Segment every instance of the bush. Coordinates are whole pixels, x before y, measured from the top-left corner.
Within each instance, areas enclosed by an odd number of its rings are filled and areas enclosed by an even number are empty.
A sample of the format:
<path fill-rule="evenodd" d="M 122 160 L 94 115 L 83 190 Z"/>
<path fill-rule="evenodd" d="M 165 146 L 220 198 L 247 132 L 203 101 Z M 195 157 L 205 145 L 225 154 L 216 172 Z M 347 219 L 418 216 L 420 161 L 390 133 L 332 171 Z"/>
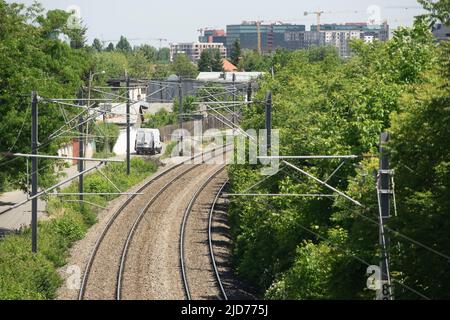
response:
<path fill-rule="evenodd" d="M 94 135 L 98 137 L 96 137 L 96 151 L 99 153 L 106 152 L 108 155 L 112 149 L 113 151 L 114 145 L 115 145 L 120 134 L 120 130 L 118 126 L 114 124 L 108 123 L 98 123 L 94 128 Z"/>
<path fill-rule="evenodd" d="M 51 220 L 40 222 L 38 228 L 38 254 L 31 254 L 31 232 L 29 228 L 24 229 L 20 234 L 6 236 L 0 243 L 0 300 L 11 299 L 54 299 L 58 288 L 63 282 L 57 272 L 57 268 L 64 266 L 70 249 L 76 241 L 81 240 L 85 235 L 89 227 L 95 223 L 98 208 L 87 204 L 82 206 L 78 203 L 64 200 L 77 200 L 76 196 L 62 199 L 49 199 L 47 207 Z M 126 175 L 125 164 L 112 164 L 101 169 L 123 192 L 158 170 L 154 162 L 141 159 L 132 159 L 131 165 L 132 169 L 130 177 Z M 117 191 L 99 172 L 85 176 L 86 185 L 85 192 L 115 192 Z M 107 201 L 115 197 L 86 196 L 87 200 L 92 203 L 103 206 L 107 206 Z M 63 190 L 64 193 L 78 192 L 77 182 Z"/>

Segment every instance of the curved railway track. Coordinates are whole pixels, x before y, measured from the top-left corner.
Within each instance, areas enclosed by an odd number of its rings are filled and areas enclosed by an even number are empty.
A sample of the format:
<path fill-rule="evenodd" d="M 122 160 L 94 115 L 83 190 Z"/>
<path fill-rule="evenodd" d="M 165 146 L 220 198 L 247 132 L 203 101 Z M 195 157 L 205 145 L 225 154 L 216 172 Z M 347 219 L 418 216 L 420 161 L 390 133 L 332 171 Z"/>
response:
<path fill-rule="evenodd" d="M 80 300 L 85 299 L 121 299 L 124 280 L 124 274 L 131 245 L 141 222 L 151 207 L 178 181 L 182 181 L 191 175 L 191 177 L 197 177 L 205 171 L 200 164 L 196 165 L 187 166 L 181 163 L 159 174 L 146 183 L 137 193 L 154 194 L 149 201 L 141 197 L 133 196 L 123 203 L 119 209 L 115 212 L 106 225 L 92 250 L 85 269 L 78 297 Z M 213 151 L 221 150 L 223 155 L 227 147 L 219 148 Z M 148 297 L 136 297 L 139 298 L 150 298 Z M 205 155 L 203 154 L 196 157 Z"/>
<path fill-rule="evenodd" d="M 187 267 L 185 250 L 186 248 L 186 232 L 189 219 L 194 212 L 193 211 L 194 205 L 197 203 L 200 196 L 211 183 L 226 168 L 222 167 L 211 175 L 200 187 L 193 196 L 184 213 L 180 235 L 180 242 L 179 249 L 181 273 L 183 282 L 185 295 L 188 300 L 203 298 L 207 298 L 210 299 L 216 297 L 221 299 L 228 300 L 228 298 L 221 280 L 215 259 L 212 238 L 212 226 L 214 209 L 217 201 L 221 193 L 227 182 L 225 182 L 215 195 L 211 206 L 207 212 L 206 222 L 207 246 L 209 250 L 209 261 L 212 266 L 211 268 L 199 266 L 193 267 L 189 272 Z M 197 294 L 194 298 L 191 292 L 188 273 L 197 273 L 197 275 L 191 275 L 195 280 L 195 284 L 201 288 L 197 288 L 197 292 L 201 292 L 207 294 L 203 297 Z M 219 294 L 212 295 L 207 293 L 213 291 L 208 286 L 208 278 L 211 278 L 210 273 L 213 273 L 215 277 L 215 285 L 218 290 L 219 288 Z M 201 215 L 204 208 L 197 208 L 196 213 Z M 201 250 L 195 248 L 195 255 L 201 255 Z M 195 244 L 191 242 L 191 246 L 195 247 Z M 209 285 L 212 285 L 211 281 L 209 281 Z M 201 245 L 206 246 L 203 242 Z M 202 263 L 205 264 L 204 258 Z M 202 220 L 201 216 L 198 220 Z"/>

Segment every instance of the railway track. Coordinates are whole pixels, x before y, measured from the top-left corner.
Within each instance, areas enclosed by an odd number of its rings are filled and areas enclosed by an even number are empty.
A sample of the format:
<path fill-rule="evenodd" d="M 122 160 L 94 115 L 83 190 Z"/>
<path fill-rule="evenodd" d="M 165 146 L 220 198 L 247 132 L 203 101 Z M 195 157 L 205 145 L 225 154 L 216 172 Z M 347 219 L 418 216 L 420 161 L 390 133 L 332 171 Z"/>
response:
<path fill-rule="evenodd" d="M 152 217 L 152 212 L 164 206 L 164 200 L 170 201 L 171 197 L 184 189 L 191 191 L 186 186 L 186 182 L 201 182 L 214 166 L 208 166 L 203 164 L 193 165 L 186 165 L 182 163 L 167 170 L 156 176 L 144 185 L 138 192 L 152 197 L 131 197 L 115 212 L 106 225 L 92 250 L 85 269 L 78 297 L 80 300 L 85 299 L 158 299 L 159 297 L 146 294 L 137 290 L 127 290 L 126 284 L 130 277 L 128 272 L 128 268 L 140 268 L 134 263 L 127 263 L 131 252 L 132 259 L 137 254 L 132 250 L 143 220 L 149 222 L 146 216 Z M 146 272 L 145 268 L 137 273 L 131 273 L 131 278 L 135 274 L 139 276 Z M 222 150 L 222 155 L 227 147 L 215 150 Z"/>
<path fill-rule="evenodd" d="M 225 168 L 220 168 L 209 177 L 200 187 L 193 196 L 184 213 L 180 234 L 180 246 L 179 244 L 180 265 L 185 295 L 188 300 L 211 299 L 219 299 L 228 300 L 216 263 L 212 238 L 212 228 L 214 208 L 219 197 L 227 182 L 223 183 L 223 180 L 227 180 L 222 177 L 220 186 L 218 188 L 214 182 L 218 179 Z M 209 207 L 204 203 L 213 203 Z M 189 254 L 186 254 L 187 248 L 190 248 Z M 209 200 L 211 194 L 215 197 Z"/>

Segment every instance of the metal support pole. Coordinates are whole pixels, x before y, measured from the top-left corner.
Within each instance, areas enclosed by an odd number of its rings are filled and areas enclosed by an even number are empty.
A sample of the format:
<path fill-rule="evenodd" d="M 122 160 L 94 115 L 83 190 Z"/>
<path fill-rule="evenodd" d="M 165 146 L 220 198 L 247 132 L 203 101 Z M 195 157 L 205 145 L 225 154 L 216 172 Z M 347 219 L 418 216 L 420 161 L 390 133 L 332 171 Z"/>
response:
<path fill-rule="evenodd" d="M 84 132 L 84 127 L 83 125 L 84 121 L 83 116 L 80 116 L 79 121 L 79 131 L 80 135 L 79 140 L 79 157 L 82 158 L 84 157 L 84 140 L 83 136 Z M 84 176 L 82 173 L 79 177 L 79 189 L 80 197 L 79 195 L 80 205 L 80 209 L 84 208 L 83 207 L 83 203 L 84 199 L 83 195 L 84 191 Z M 78 160 L 78 172 L 80 173 L 84 171 L 84 161 L 82 160 Z"/>
<path fill-rule="evenodd" d="M 389 133 L 382 133 L 381 135 L 379 151 L 380 153 L 380 170 L 378 176 L 378 193 L 380 216 L 380 230 L 379 235 L 381 250 L 380 264 L 381 274 L 381 289 L 376 298 L 380 300 L 392 300 L 392 292 L 389 267 L 389 243 L 390 241 L 388 231 L 385 225 L 385 219 L 390 218 L 390 178 L 389 159 L 384 145 L 389 141 Z"/>
<path fill-rule="evenodd" d="M 127 97 L 126 111 L 127 113 L 126 117 L 127 125 L 127 156 L 126 154 L 127 162 L 127 175 L 130 175 L 131 171 L 131 155 L 130 157 L 131 152 L 130 139 L 131 141 L 130 122 L 130 79 L 128 75 L 126 77 Z"/>
<path fill-rule="evenodd" d="M 236 84 L 235 86 L 236 78 L 236 74 L 234 73 L 232 74 L 233 92 L 233 112 L 232 117 L 233 131 L 233 135 L 235 132 L 235 128 L 234 128 L 236 124 L 236 118 L 235 114 L 236 112 L 236 108 L 234 104 L 236 101 Z"/>
<path fill-rule="evenodd" d="M 272 93 L 270 90 L 266 95 L 266 103 L 265 107 L 266 119 L 267 141 L 267 154 L 271 156 L 271 148 L 272 128 Z"/>
<path fill-rule="evenodd" d="M 252 86 L 251 81 L 248 85 L 247 92 L 247 102 L 253 101 L 252 100 Z"/>
<path fill-rule="evenodd" d="M 31 134 L 32 136 L 32 140 L 31 147 L 33 155 L 36 155 L 38 150 L 38 97 L 37 92 L 34 91 L 32 94 L 32 130 Z M 38 210 L 38 199 L 34 198 L 32 201 L 31 218 L 32 240 L 32 252 L 37 254 L 37 230 L 38 218 L 37 214 Z M 31 158 L 32 165 L 32 169 L 31 180 L 32 187 L 31 196 L 35 196 L 38 192 L 38 158 Z"/>
<path fill-rule="evenodd" d="M 184 156 L 184 146 L 183 127 L 183 120 L 182 116 L 183 112 L 183 93 L 182 80 L 180 76 L 179 93 L 179 119 L 180 139 L 180 154 L 179 152 L 180 157 Z"/>

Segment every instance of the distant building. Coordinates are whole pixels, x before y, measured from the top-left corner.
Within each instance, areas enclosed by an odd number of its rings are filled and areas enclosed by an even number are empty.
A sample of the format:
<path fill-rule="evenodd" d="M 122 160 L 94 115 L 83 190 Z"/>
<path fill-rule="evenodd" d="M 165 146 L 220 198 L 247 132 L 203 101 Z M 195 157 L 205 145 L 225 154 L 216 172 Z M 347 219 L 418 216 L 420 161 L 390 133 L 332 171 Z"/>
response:
<path fill-rule="evenodd" d="M 233 74 L 235 75 L 235 79 L 236 83 L 245 83 L 253 81 L 259 79 L 265 74 L 261 72 L 200 72 L 196 80 L 203 82 L 210 82 L 233 83 Z"/>
<path fill-rule="evenodd" d="M 227 37 L 226 32 L 222 29 L 202 29 L 202 34 L 199 38 L 199 42 L 202 43 L 221 43 L 226 44 Z"/>
<path fill-rule="evenodd" d="M 324 34 L 325 45 L 330 45 L 336 47 L 341 57 L 348 57 L 351 55 L 350 44 L 350 40 L 356 39 L 360 39 L 370 44 L 376 40 L 383 41 L 387 41 L 389 38 L 389 27 L 387 23 L 380 25 L 370 25 L 366 23 L 347 23 L 345 24 L 325 24 L 320 26 L 320 32 Z M 311 25 L 311 32 L 317 32 L 317 25 Z"/>
<path fill-rule="evenodd" d="M 291 39 L 292 34 L 304 32 L 306 29 L 305 25 L 287 24 L 280 22 L 279 23 L 267 24 L 261 24 L 259 28 L 260 29 L 261 43 L 261 51 L 265 53 L 274 51 L 278 48 L 298 49 L 302 48 L 303 44 L 302 40 L 294 41 L 286 41 L 286 33 L 290 34 L 289 39 Z M 242 24 L 236 25 L 227 25 L 227 38 L 226 45 L 229 53 L 233 45 L 236 40 L 239 39 L 243 49 L 258 50 L 258 25 L 254 22 L 243 22 Z"/>
<path fill-rule="evenodd" d="M 227 59 L 223 59 L 222 61 L 223 69 L 224 72 L 234 72 L 238 70 L 238 68 L 228 60 Z"/>
<path fill-rule="evenodd" d="M 432 30 L 433 34 L 439 42 L 440 41 L 445 41 L 450 39 L 450 26 L 446 26 L 442 24 L 436 24 L 433 28 Z"/>
<path fill-rule="evenodd" d="M 203 51 L 209 49 L 217 49 L 220 51 L 222 58 L 226 58 L 227 52 L 225 45 L 222 43 L 209 43 L 194 42 L 190 43 L 178 43 L 170 45 L 170 61 L 174 61 L 177 54 L 183 54 L 187 55 L 190 60 L 196 63 L 200 58 Z"/>
<path fill-rule="evenodd" d="M 359 33 L 361 35 L 361 39 L 364 39 L 364 36 L 370 36 L 381 41 L 387 41 L 389 38 L 389 26 L 386 21 L 381 25 L 371 25 L 367 23 L 356 23 L 334 24 L 321 24 L 320 28 L 321 32 L 330 33 L 335 31 L 340 32 Z M 311 25 L 311 31 L 317 31 L 317 25 Z"/>

